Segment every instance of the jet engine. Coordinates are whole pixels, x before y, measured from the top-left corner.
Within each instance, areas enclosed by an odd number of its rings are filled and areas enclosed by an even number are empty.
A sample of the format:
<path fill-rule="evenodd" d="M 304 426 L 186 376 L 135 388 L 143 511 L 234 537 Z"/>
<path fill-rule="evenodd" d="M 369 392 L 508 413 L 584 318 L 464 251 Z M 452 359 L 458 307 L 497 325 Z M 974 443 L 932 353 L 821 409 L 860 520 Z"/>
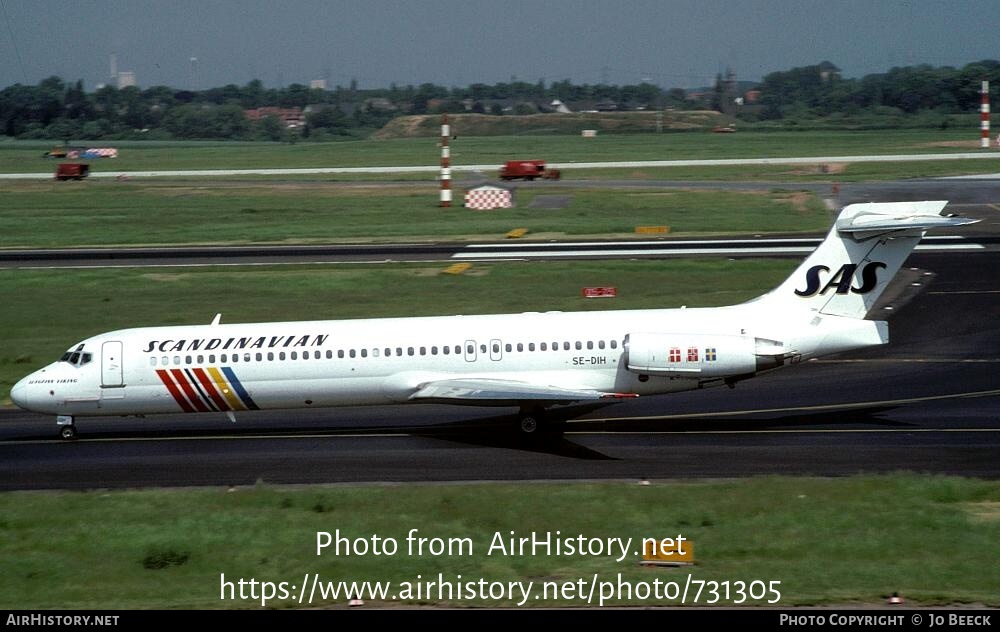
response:
<path fill-rule="evenodd" d="M 646 333 L 631 333 L 625 340 L 628 370 L 638 374 L 699 379 L 750 375 L 783 365 L 785 359 L 793 355 L 787 351 L 781 342 L 744 335 Z"/>

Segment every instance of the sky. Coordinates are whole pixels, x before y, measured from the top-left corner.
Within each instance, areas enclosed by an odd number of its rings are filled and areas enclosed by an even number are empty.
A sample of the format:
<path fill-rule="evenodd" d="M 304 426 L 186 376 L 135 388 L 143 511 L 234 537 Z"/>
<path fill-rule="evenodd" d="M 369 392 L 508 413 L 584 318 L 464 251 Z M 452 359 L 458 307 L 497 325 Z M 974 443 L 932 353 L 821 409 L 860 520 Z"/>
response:
<path fill-rule="evenodd" d="M 710 86 L 716 74 L 731 68 L 739 80 L 758 80 L 768 73 L 828 60 L 840 67 L 845 77 L 858 77 L 906 65 L 961 66 L 972 61 L 1000 58 L 1000 0 L 535 0 L 0 0 L 0 88 L 17 83 L 35 84 L 52 74 L 71 82 L 81 78 L 88 91 L 110 80 L 110 55 L 116 53 L 118 70 L 135 72 L 139 88 L 163 85 L 181 89 L 202 89 L 259 79 L 269 88 L 326 79 L 330 88 L 356 80 L 362 89 L 426 83 L 448 86 L 518 81 L 631 84 L 647 81 L 665 88 Z"/>

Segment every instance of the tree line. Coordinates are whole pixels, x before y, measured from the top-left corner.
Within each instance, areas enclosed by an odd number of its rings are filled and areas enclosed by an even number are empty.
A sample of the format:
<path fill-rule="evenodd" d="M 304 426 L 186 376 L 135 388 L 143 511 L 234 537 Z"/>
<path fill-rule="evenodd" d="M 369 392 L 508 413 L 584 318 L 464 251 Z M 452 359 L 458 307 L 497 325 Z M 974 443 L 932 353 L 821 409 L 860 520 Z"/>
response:
<path fill-rule="evenodd" d="M 1000 89 L 1000 61 L 984 60 L 959 68 L 922 65 L 896 68 L 857 79 L 843 79 L 834 65 L 828 62 L 768 74 L 759 84 L 759 102 L 734 107 L 731 101 L 741 97 L 719 79 L 692 102 L 692 92 L 677 88 L 666 90 L 649 83 L 633 85 L 575 84 L 569 81 L 543 82 L 476 83 L 465 87 L 444 87 L 429 83 L 360 90 L 355 82 L 326 91 L 295 83 L 283 88 L 267 88 L 258 80 L 198 91 L 178 90 L 163 85 L 148 88 L 104 86 L 86 93 L 82 81 L 68 83 L 58 77 L 48 77 L 35 86 L 16 84 L 0 90 L 0 134 L 13 138 L 68 139 L 217 139 L 256 140 L 327 139 L 342 136 L 364 136 L 398 115 L 471 111 L 497 115 L 532 113 L 557 99 L 568 104 L 614 103 L 623 108 L 715 108 L 748 120 L 782 121 L 821 116 L 867 113 L 909 116 L 927 112 L 966 113 L 978 110 L 980 81 L 985 79 Z M 311 106 L 303 128 L 292 133 L 274 116 L 250 121 L 243 111 L 262 107 L 303 108 Z"/>
<path fill-rule="evenodd" d="M 448 88 L 429 83 L 374 89 L 359 89 L 355 82 L 326 91 L 295 83 L 283 88 L 265 88 L 258 79 L 241 86 L 233 84 L 200 91 L 178 90 L 163 85 L 149 88 L 103 86 L 87 94 L 81 80 L 71 84 L 55 76 L 43 80 L 36 86 L 16 84 L 0 91 L 0 135 L 25 139 L 194 139 L 287 140 L 304 137 L 360 136 L 379 128 L 397 115 L 471 111 L 495 114 L 538 112 L 533 104 L 553 99 L 651 103 L 665 98 L 683 102 L 683 90 L 664 97 L 659 87 L 649 84 L 632 86 L 576 85 L 570 82 L 474 84 L 464 88 Z M 299 108 L 311 107 L 304 127 L 292 133 L 273 115 L 252 122 L 245 115 L 245 110 L 264 107 Z M 518 108 L 499 107 L 500 100 L 516 103 Z"/>
<path fill-rule="evenodd" d="M 947 114 L 979 112 L 981 80 L 989 80 L 992 93 L 997 95 L 1000 85 L 1000 60 L 982 60 L 959 68 L 925 65 L 895 67 L 884 73 L 871 74 L 858 79 L 842 79 L 833 64 L 826 62 L 813 66 L 800 67 L 767 75 L 760 84 L 761 119 L 777 119 L 806 115 L 855 114 L 867 111 L 892 110 L 907 115 L 932 110 Z"/>

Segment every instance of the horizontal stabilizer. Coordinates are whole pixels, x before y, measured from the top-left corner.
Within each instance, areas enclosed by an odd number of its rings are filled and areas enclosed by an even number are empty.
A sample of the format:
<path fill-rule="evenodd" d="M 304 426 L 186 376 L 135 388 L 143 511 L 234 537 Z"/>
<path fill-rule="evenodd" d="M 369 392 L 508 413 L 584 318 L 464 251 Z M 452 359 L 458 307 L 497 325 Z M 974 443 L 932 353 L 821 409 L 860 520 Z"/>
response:
<path fill-rule="evenodd" d="M 979 219 L 940 216 L 941 212 L 947 204 L 945 200 L 914 202 L 854 204 L 846 207 L 834 225 L 839 233 L 849 233 L 858 238 L 863 239 L 887 233 L 901 231 L 916 231 L 920 232 L 936 228 L 952 227 L 976 223 Z"/>
<path fill-rule="evenodd" d="M 513 404 L 524 401 L 570 402 L 635 396 L 631 394 L 610 393 L 586 389 L 570 389 L 553 386 L 532 384 L 518 381 L 482 378 L 437 380 L 423 384 L 408 398 L 411 400 L 477 404 L 507 402 Z"/>

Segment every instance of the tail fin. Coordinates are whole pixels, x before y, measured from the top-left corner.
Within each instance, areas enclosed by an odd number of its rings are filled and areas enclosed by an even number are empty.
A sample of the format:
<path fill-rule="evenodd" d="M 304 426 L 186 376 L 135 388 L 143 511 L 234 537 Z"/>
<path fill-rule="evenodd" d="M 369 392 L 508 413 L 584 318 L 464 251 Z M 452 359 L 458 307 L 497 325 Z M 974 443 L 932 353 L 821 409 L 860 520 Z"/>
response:
<path fill-rule="evenodd" d="M 929 229 L 974 223 L 979 220 L 957 217 L 944 217 L 940 215 L 947 201 L 852 204 L 844 208 L 824 241 L 781 286 L 758 299 L 769 308 L 803 309 L 828 315 L 864 318 L 900 268 L 912 250 Z"/>

